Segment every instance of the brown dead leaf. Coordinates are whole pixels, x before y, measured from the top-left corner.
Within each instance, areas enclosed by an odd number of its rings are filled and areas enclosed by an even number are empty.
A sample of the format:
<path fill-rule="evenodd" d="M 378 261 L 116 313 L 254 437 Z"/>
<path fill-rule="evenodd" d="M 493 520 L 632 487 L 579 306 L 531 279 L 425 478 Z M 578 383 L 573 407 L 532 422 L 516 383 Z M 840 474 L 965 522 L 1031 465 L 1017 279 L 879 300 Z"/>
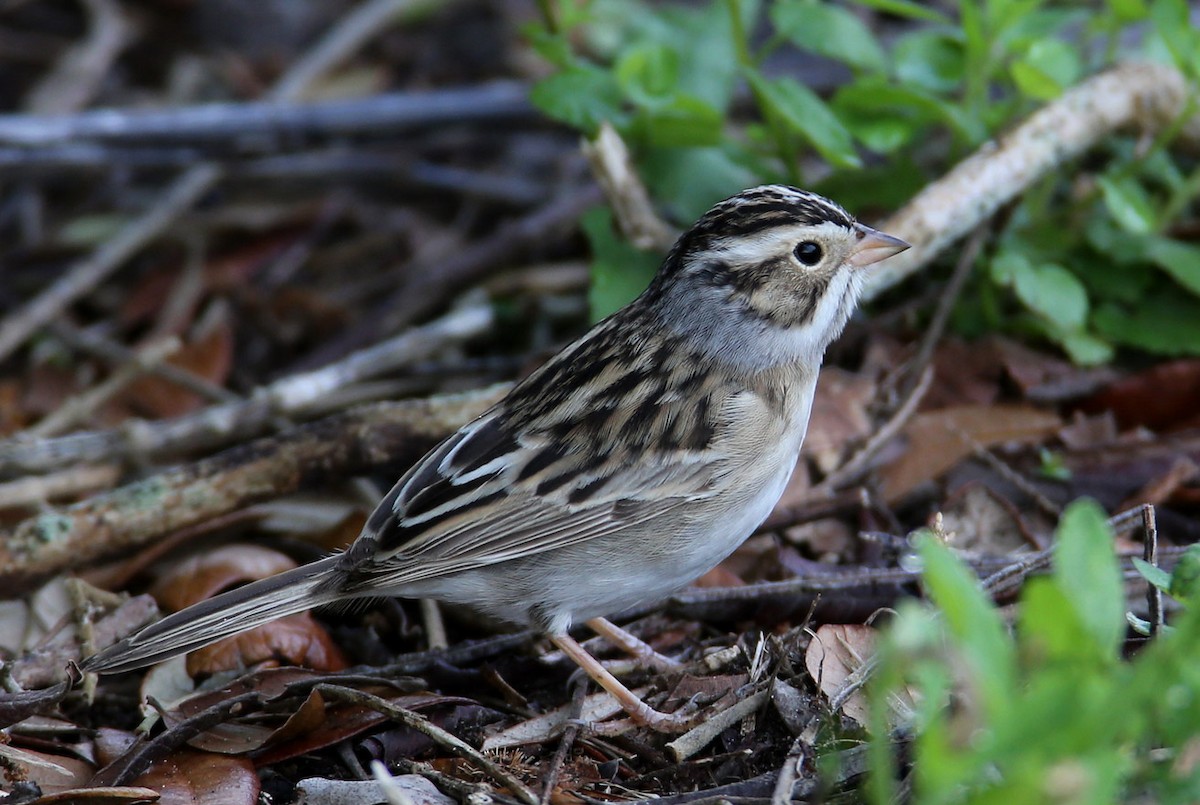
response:
<path fill-rule="evenodd" d="M 227 315 L 210 324 L 205 333 L 188 340 L 166 360 L 167 364 L 186 370 L 219 386 L 223 386 L 233 365 L 234 339 L 233 325 Z M 173 418 L 192 412 L 206 402 L 198 395 L 165 378 L 153 375 L 145 375 L 132 383 L 112 402 L 117 406 L 126 407 L 140 415 L 155 418 Z"/>
<path fill-rule="evenodd" d="M 1000 395 L 1003 370 L 997 352 L 988 340 L 968 343 L 958 339 L 948 338 L 939 343 L 931 360 L 935 371 L 934 379 L 922 400 L 922 410 L 932 410 L 954 406 L 973 405 L 989 405 L 995 402 Z"/>
<path fill-rule="evenodd" d="M 867 626 L 855 624 L 824 624 L 816 632 L 805 654 L 806 669 L 823 694 L 831 700 L 839 694 L 855 672 L 874 654 L 877 636 L 875 630 Z M 864 690 L 858 690 L 849 696 L 842 708 L 844 714 L 862 725 L 866 725 L 869 711 L 867 699 Z"/>
<path fill-rule="evenodd" d="M 11 379 L 0 380 L 0 437 L 6 437 L 13 433 L 26 427 L 30 420 L 22 401 L 23 385 L 19 380 Z"/>
<path fill-rule="evenodd" d="M 248 759 L 185 749 L 176 751 L 133 781 L 133 785 L 153 789 L 161 794 L 160 805 L 256 805 L 260 791 L 260 784 L 252 762 Z"/>
<path fill-rule="evenodd" d="M 1094 416 L 1087 416 L 1077 410 L 1068 422 L 1058 433 L 1059 440 L 1069 449 L 1076 450 L 1105 446 L 1116 441 L 1119 435 L 1116 421 L 1111 411 L 1106 411 Z"/>
<path fill-rule="evenodd" d="M 812 458 L 818 468 L 824 473 L 830 472 L 840 464 L 847 445 L 863 439 L 871 432 L 872 424 L 867 408 L 877 393 L 876 382 L 867 376 L 831 367 L 823 369 L 814 400 L 807 434 L 802 450 L 803 454 Z"/>
<path fill-rule="evenodd" d="M 290 719 L 272 735 L 262 751 L 255 754 L 255 761 L 260 767 L 314 752 L 342 742 L 387 721 L 386 717 L 374 710 L 358 705 L 340 704 L 323 708 L 320 723 L 313 724 L 311 713 L 302 720 Z M 437 707 L 476 706 L 472 700 L 460 697 L 428 693 L 397 695 L 394 690 L 377 689 L 373 692 L 386 698 L 394 705 L 416 712 L 424 711 Z"/>
<path fill-rule="evenodd" d="M 227 670 L 283 662 L 323 671 L 343 670 L 350 663 L 325 630 L 307 613 L 299 613 L 272 622 L 193 652 L 188 657 L 188 672 L 194 676 L 203 676 Z M 166 609 L 178 610 L 240 584 L 264 578 L 297 566 L 287 555 L 256 546 L 239 544 L 224 547 L 183 561 L 157 582 L 151 592 Z"/>
<path fill-rule="evenodd" d="M 107 766 L 123 755 L 137 742 L 138 738 L 134 733 L 110 727 L 101 727 L 94 732 L 93 741 L 96 762 L 102 768 Z"/>
<path fill-rule="evenodd" d="M 83 787 L 88 783 L 94 771 L 89 763 L 77 758 L 13 746 L 4 741 L 0 741 L 0 772 L 7 783 L 26 782 L 36 783 L 45 794 Z M 7 786 L 0 786 L 1 791 Z"/>
<path fill-rule="evenodd" d="M 204 287 L 196 299 L 201 300 L 213 293 L 223 293 L 250 286 L 257 274 L 297 239 L 295 231 L 262 236 L 247 244 L 207 261 L 203 269 Z M 118 320 L 123 328 L 131 328 L 155 319 L 167 303 L 183 273 L 179 261 L 167 261 L 143 276 L 127 295 L 118 314 Z M 180 324 L 189 325 L 192 318 L 185 316 L 180 319 Z"/>
<path fill-rule="evenodd" d="M 1122 429 L 1127 429 L 1140 426 L 1157 431 L 1182 429 L 1200 424 L 1200 413 L 1195 402 L 1200 398 L 1200 359 L 1187 359 L 1158 364 L 1146 370 L 1114 382 L 1082 401 L 1080 408 L 1089 414 L 1111 409 Z"/>
<path fill-rule="evenodd" d="M 975 446 L 988 447 L 1009 443 L 1025 444 L 1036 443 L 1055 433 L 1061 426 L 1061 420 L 1056 414 L 1028 406 L 1018 405 L 996 405 L 949 408 L 917 414 L 903 431 L 907 446 L 898 459 L 882 467 L 880 474 L 885 497 L 890 504 L 898 501 L 920 484 L 937 478 L 960 461 L 971 455 Z"/>
<path fill-rule="evenodd" d="M 233 544 L 194 556 L 177 563 L 172 570 L 159 579 L 150 592 L 165 610 L 176 611 L 239 585 L 271 576 L 296 567 L 296 563 L 289 557 L 279 552 L 258 546 L 243 544 Z"/>
<path fill-rule="evenodd" d="M 737 702 L 737 691 L 749 682 L 749 677 L 745 674 L 737 674 L 702 676 L 685 674 L 671 687 L 668 700 L 674 702 L 686 702 L 698 696 L 704 705 L 719 710 L 726 708 Z"/>
<path fill-rule="evenodd" d="M 351 664 L 323 627 L 307 612 L 278 619 L 267 624 L 194 651 L 188 655 L 187 671 L 194 677 L 202 677 L 229 670 L 254 667 L 272 667 L 281 663 L 300 666 L 324 672 L 344 670 Z"/>

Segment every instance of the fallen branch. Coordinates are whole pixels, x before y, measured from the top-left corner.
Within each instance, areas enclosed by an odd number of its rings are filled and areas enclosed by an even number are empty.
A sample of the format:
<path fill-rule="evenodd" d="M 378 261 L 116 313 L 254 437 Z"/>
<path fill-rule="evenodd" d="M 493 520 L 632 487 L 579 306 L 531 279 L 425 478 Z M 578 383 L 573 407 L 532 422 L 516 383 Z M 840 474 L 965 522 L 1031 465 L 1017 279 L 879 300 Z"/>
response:
<path fill-rule="evenodd" d="M 1064 93 L 996 141 L 987 144 L 940 179 L 926 186 L 916 197 L 880 225 L 884 231 L 907 240 L 913 247 L 885 262 L 871 275 L 863 298 L 870 300 L 928 264 L 932 259 L 1047 174 L 1076 157 L 1119 129 L 1137 127 L 1153 135 L 1179 123 L 1180 116 L 1190 115 L 1180 130 L 1180 138 L 1189 144 L 1200 143 L 1200 118 L 1192 107 L 1196 93 L 1179 71 L 1166 65 L 1126 64 L 1097 75 Z"/>
<path fill-rule="evenodd" d="M 368 97 L 299 103 L 291 100 L 299 94 L 255 102 L 217 103 L 161 109 L 98 109 L 67 116 L 37 115 L 0 115 L 0 144 L 31 150 L 83 143 L 166 146 L 222 145 L 225 150 L 276 153 L 282 144 L 366 134 L 395 134 L 445 125 L 477 125 L 532 118 L 533 109 L 528 100 L 528 87 L 521 83 L 504 81 L 472 87 L 381 94 Z"/>
<path fill-rule="evenodd" d="M 355 474 L 386 470 L 396 471 L 419 458 L 432 444 L 486 409 L 510 388 L 502 383 L 479 391 L 403 402 L 371 405 L 290 430 L 283 434 L 242 445 L 202 461 L 172 469 L 62 509 L 48 511 L 18 524 L 0 539 L 0 584 L 9 598 L 19 595 L 59 572 L 85 566 L 145 546 L 174 531 L 200 523 L 251 504 Z"/>

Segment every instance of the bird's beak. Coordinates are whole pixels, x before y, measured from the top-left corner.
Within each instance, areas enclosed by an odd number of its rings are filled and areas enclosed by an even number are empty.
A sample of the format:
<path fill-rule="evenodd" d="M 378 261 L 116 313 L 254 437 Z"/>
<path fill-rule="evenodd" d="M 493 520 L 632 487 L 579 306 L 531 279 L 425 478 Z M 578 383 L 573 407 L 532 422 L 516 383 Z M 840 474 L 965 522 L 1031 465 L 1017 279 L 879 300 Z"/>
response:
<path fill-rule="evenodd" d="M 859 239 L 847 261 L 850 265 L 857 267 L 863 267 L 876 263 L 910 248 L 910 244 L 905 241 L 863 225 L 856 224 Z"/>

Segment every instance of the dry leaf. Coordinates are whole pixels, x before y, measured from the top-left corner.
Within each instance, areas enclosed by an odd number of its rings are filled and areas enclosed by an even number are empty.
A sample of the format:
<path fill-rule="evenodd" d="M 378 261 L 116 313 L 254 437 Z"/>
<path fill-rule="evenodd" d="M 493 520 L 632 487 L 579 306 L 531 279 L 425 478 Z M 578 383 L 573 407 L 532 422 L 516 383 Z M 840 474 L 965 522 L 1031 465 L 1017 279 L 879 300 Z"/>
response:
<path fill-rule="evenodd" d="M 890 503 L 898 501 L 920 484 L 937 478 L 973 452 L 975 446 L 988 447 L 1009 443 L 1036 443 L 1057 432 L 1062 423 L 1056 414 L 1028 406 L 1000 405 L 957 407 L 922 413 L 914 417 L 904 430 L 907 446 L 898 459 L 883 467 L 880 472 L 885 498 Z"/>
<path fill-rule="evenodd" d="M 195 677 L 233 669 L 283 662 L 323 671 L 343 670 L 350 663 L 325 630 L 306 612 L 279 619 L 188 654 L 188 672 Z M 155 584 L 152 592 L 166 609 L 178 610 L 240 584 L 268 577 L 297 566 L 287 555 L 260 547 L 240 544 L 224 547 L 183 561 Z"/>
<path fill-rule="evenodd" d="M 86 786 L 94 771 L 90 764 L 76 758 L 21 748 L 0 741 L 0 765 L 4 780 L 9 783 L 24 781 L 36 783 L 45 794 Z"/>
<path fill-rule="evenodd" d="M 1200 397 L 1200 360 L 1189 359 L 1162 363 L 1131 376 L 1116 381 L 1092 395 L 1081 403 L 1081 409 L 1091 414 L 1111 409 L 1123 430 L 1140 426 L 1157 431 L 1180 429 L 1200 424 L 1200 414 L 1195 403 Z"/>
<path fill-rule="evenodd" d="M 824 695 L 831 700 L 839 695 L 850 678 L 874 653 L 876 641 L 876 632 L 868 626 L 853 624 L 824 624 L 817 630 L 806 651 L 805 662 L 808 672 Z M 845 715 L 863 725 L 867 723 L 869 707 L 865 692 L 861 689 L 851 694 L 844 703 L 842 710 Z"/>
<path fill-rule="evenodd" d="M 260 791 L 259 779 L 252 762 L 248 759 L 184 749 L 175 752 L 163 760 L 154 764 L 150 770 L 133 781 L 133 785 L 146 787 L 161 792 L 160 805 L 256 805 Z"/>
<path fill-rule="evenodd" d="M 204 334 L 187 341 L 166 360 L 167 364 L 186 370 L 219 386 L 223 386 L 233 365 L 234 341 L 233 327 L 227 315 L 211 325 Z M 206 403 L 202 397 L 172 381 L 155 375 L 145 375 L 129 385 L 124 393 L 115 398 L 113 403 L 131 410 L 143 416 L 155 418 L 173 418 L 189 413 Z"/>
<path fill-rule="evenodd" d="M 840 464 L 847 446 L 868 436 L 872 429 L 872 421 L 866 409 L 877 393 L 876 383 L 868 377 L 829 366 L 822 371 L 813 404 L 808 430 L 802 449 L 803 454 L 812 458 L 818 468 L 824 473 L 830 472 Z"/>

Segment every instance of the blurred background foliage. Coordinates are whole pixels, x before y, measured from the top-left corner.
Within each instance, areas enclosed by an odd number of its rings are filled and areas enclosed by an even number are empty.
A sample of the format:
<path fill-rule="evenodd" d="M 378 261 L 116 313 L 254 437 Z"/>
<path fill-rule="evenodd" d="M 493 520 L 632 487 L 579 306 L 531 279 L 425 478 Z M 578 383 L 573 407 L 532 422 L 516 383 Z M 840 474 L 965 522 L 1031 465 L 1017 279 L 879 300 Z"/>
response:
<path fill-rule="evenodd" d="M 1200 37 L 1184 0 L 1113 0 L 1079 3 L 1032 0 L 977 0 L 949 3 L 872 0 L 838 3 L 815 0 L 715 0 L 687 5 L 636 0 L 541 0 L 542 24 L 527 31 L 537 50 L 555 69 L 534 88 L 534 101 L 545 113 L 590 135 L 606 120 L 623 135 L 654 198 L 678 224 L 689 221 L 718 199 L 755 183 L 783 181 L 828 194 L 868 221 L 894 210 L 953 164 L 1087 76 L 1125 59 L 1172 63 L 1194 80 L 1200 73 Z M 1191 205 L 1200 189 L 1200 168 L 1194 159 L 1171 150 L 1171 134 L 1150 139 L 1136 131 L 1110 139 L 1079 162 L 1045 178 L 1002 214 L 994 239 L 955 314 L 957 329 L 966 336 L 1000 330 L 1054 343 L 1079 364 L 1104 363 L 1121 348 L 1160 355 L 1200 354 L 1200 248 Z M 601 318 L 635 295 L 655 269 L 657 258 L 620 241 L 602 210 L 585 222 L 594 251 L 592 313 Z M 817 76 L 816 88 L 792 76 Z"/>

